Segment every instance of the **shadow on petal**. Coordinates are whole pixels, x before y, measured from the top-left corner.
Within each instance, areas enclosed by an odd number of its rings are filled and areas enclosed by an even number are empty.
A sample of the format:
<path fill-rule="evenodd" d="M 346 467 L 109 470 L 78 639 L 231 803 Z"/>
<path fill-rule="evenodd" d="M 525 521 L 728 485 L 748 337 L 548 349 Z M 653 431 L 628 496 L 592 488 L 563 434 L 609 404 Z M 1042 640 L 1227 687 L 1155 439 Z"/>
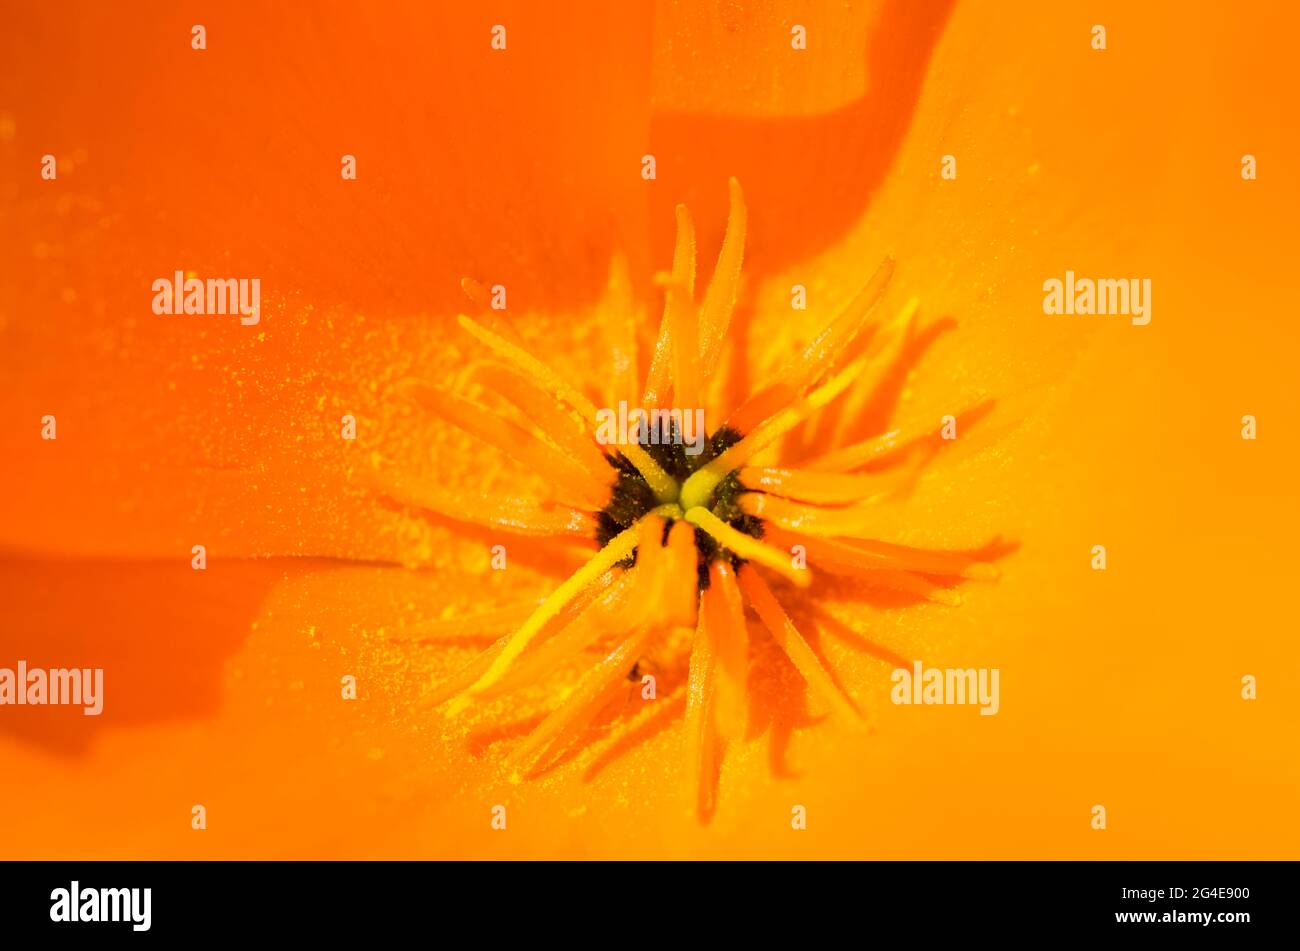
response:
<path fill-rule="evenodd" d="M 720 185 L 733 175 L 744 183 L 749 206 L 754 209 L 746 251 L 746 276 L 751 281 L 828 247 L 862 217 L 894 158 L 911 121 L 931 54 L 949 18 L 952 2 L 919 3 L 897 0 L 885 4 L 870 32 L 866 52 L 867 94 L 855 103 L 822 115 L 781 118 L 742 118 L 681 113 L 654 114 L 651 123 L 651 152 L 672 158 L 659 163 L 652 216 L 655 260 L 665 259 L 672 241 L 671 203 L 686 202 L 704 225 L 699 234 L 702 247 L 716 248 L 720 240 L 720 222 L 726 221 L 726 191 Z"/>
<path fill-rule="evenodd" d="M 85 716 L 82 706 L 12 706 L 0 720 L 0 733 L 66 756 L 85 753 L 97 735 L 110 726 L 133 726 L 202 719 L 219 713 L 224 662 L 241 649 L 269 591 L 288 574 L 310 570 L 310 564 L 283 561 L 210 563 L 205 571 L 195 571 L 184 557 L 176 562 L 77 562 L 0 560 L 0 590 L 6 591 L 6 621 L 0 635 L 0 666 L 13 668 L 20 659 L 32 668 L 103 668 L 103 710 L 99 716 Z"/>

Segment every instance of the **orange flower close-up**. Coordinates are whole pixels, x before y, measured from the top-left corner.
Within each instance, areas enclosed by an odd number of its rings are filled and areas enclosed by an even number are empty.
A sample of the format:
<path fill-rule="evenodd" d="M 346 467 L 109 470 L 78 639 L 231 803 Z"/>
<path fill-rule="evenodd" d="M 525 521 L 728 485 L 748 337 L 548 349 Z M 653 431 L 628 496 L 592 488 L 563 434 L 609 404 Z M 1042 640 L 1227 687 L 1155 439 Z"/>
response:
<path fill-rule="evenodd" d="M 1289 859 L 1300 853 L 1296 622 L 1296 321 L 1290 316 L 1300 189 L 1292 44 L 1300 14 L 1281 3 L 665 0 L 606 3 L 57 3 L 3 3 L 0 68 L 0 859 Z"/>

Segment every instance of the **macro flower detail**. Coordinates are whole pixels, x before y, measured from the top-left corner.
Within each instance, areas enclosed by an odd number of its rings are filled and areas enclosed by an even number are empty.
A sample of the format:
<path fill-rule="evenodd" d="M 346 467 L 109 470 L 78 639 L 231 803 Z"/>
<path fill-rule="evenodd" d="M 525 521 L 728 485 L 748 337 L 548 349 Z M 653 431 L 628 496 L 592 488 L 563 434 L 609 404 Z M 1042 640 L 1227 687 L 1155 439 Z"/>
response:
<path fill-rule="evenodd" d="M 1295 326 L 1276 312 L 1291 293 L 1297 184 L 1291 53 L 1300 7 L 1275 2 L 1206 24 L 1173 4 L 982 3 L 939 0 L 497 3 L 264 4 L 110 6 L 77 0 L 8 6 L 0 73 L 0 455 L 6 463 L 0 530 L 1 859 L 870 860 L 1293 859 L 1300 850 L 1292 675 L 1300 660 L 1284 601 L 1294 564 Z M 20 686 L 37 669 L 82 683 L 81 705 L 53 702 Z M 788 411 L 807 414 L 738 465 L 734 458 Z M 732 176 L 745 187 L 726 243 Z"/>
<path fill-rule="evenodd" d="M 461 314 L 460 326 L 494 358 L 472 374 L 523 413 L 530 428 L 443 388 L 409 380 L 402 394 L 541 474 L 553 488 L 552 497 L 474 500 L 389 479 L 381 484 L 393 499 L 456 519 L 565 542 L 595 543 L 589 559 L 538 604 L 438 623 L 444 629 L 506 630 L 495 643 L 435 689 L 426 702 L 451 715 L 534 684 L 577 656 L 591 659 L 579 681 L 507 756 L 513 778 L 534 776 L 555 765 L 612 703 L 633 689 L 648 655 L 686 657 L 685 677 L 671 692 L 685 695 L 685 728 L 698 817 L 706 822 L 713 814 L 721 755 L 745 731 L 750 652 L 747 607 L 829 712 L 850 728 L 862 726 L 864 716 L 793 622 L 781 598 L 815 598 L 821 573 L 855 585 L 955 605 L 955 583 L 997 577 L 988 553 L 935 551 L 878 541 L 872 534 L 873 505 L 906 489 L 934 448 L 932 434 L 891 431 L 841 444 L 842 422 L 861 406 L 870 385 L 890 368 L 913 333 L 919 303 L 914 298 L 888 320 L 871 319 L 895 266 L 886 258 L 849 304 L 749 397 L 727 406 L 716 379 L 740 283 L 747 212 L 740 184 L 732 179 L 726 232 L 711 281 L 696 300 L 696 248 L 691 215 L 679 204 L 672 270 L 656 276 L 666 300 L 641 389 L 619 394 L 665 426 L 635 429 L 635 438 L 617 444 L 597 437 L 600 412 L 584 391 L 528 352 L 503 322 L 494 328 Z M 614 374 L 625 385 L 637 366 L 637 328 L 628 324 L 626 338 L 614 347 Z M 701 419 L 719 420 L 689 452 L 682 430 L 694 407 L 705 407 Z M 483 300 L 483 289 L 468 279 L 463 283 L 471 299 Z M 616 260 L 611 286 L 621 283 Z"/>

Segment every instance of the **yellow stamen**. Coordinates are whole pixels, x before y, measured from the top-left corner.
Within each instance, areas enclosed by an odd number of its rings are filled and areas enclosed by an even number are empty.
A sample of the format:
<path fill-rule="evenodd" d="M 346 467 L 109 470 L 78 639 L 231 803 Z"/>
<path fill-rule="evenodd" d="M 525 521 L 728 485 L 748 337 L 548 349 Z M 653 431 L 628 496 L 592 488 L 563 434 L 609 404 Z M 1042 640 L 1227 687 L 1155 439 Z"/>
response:
<path fill-rule="evenodd" d="M 741 589 L 773 637 L 789 658 L 810 688 L 839 715 L 850 724 L 859 725 L 862 721 L 861 715 L 848 698 L 841 692 L 814 652 L 804 639 L 761 577 L 750 566 L 742 566 L 738 576 Z"/>
<path fill-rule="evenodd" d="M 423 709 L 430 709 L 438 707 L 461 692 L 478 679 L 508 642 L 510 635 L 504 635 L 491 646 L 477 655 L 451 676 L 438 683 L 428 695 L 420 701 L 419 706 Z"/>
<path fill-rule="evenodd" d="M 895 261 L 887 256 L 866 284 L 843 311 L 834 318 L 804 349 L 796 358 L 782 368 L 776 379 L 756 392 L 728 418 L 727 425 L 742 432 L 750 432 L 757 423 L 771 415 L 774 407 L 784 406 L 801 394 L 835 364 L 860 333 L 875 304 L 881 297 L 893 273 Z"/>
<path fill-rule="evenodd" d="M 869 398 L 876 392 L 881 381 L 887 378 L 889 368 L 894 365 L 903 354 L 905 346 L 912 338 L 912 333 L 920 303 L 919 297 L 911 297 L 894 316 L 884 323 L 872 337 L 865 349 L 868 364 L 863 383 L 847 394 L 845 400 L 828 410 L 806 428 L 800 455 L 807 455 L 817 446 L 839 444 L 848 424 L 860 416 Z M 873 385 L 865 385 L 866 381 L 875 379 Z"/>
<path fill-rule="evenodd" d="M 802 462 L 801 466 L 806 469 L 822 471 L 844 471 L 861 467 L 901 453 L 925 450 L 931 452 L 954 445 L 949 441 L 939 438 L 939 430 L 933 429 L 925 432 L 915 432 L 905 435 L 899 430 L 893 430 L 835 450 L 813 459 Z M 986 399 L 954 415 L 959 426 L 967 426 L 988 414 L 996 404 L 994 400 Z"/>
<path fill-rule="evenodd" d="M 639 314 L 634 302 L 627 256 L 616 251 L 611 257 L 609 274 L 602 306 L 608 309 L 610 316 L 608 323 L 614 337 L 612 349 L 612 372 L 611 376 L 613 401 L 632 393 L 638 384 L 638 347 L 636 330 Z"/>
<path fill-rule="evenodd" d="M 512 631 L 521 623 L 540 605 L 540 599 L 519 604 L 479 613 L 473 615 L 425 621 L 403 627 L 390 633 L 390 640 L 425 643 L 444 638 L 475 638 L 487 636 L 499 637 L 502 632 Z"/>
<path fill-rule="evenodd" d="M 768 530 L 773 538 L 790 541 L 804 546 L 810 559 L 827 573 L 852 577 L 871 587 L 908 594 L 925 600 L 950 606 L 960 605 L 962 599 L 960 592 L 945 587 L 914 571 L 893 567 L 882 560 L 860 552 L 853 552 L 842 543 L 801 535 L 791 535 L 772 525 Z"/>
<path fill-rule="evenodd" d="M 670 563 L 665 575 L 671 579 L 671 586 L 664 591 L 660 601 L 659 618 L 668 626 L 694 627 L 697 622 L 696 612 L 698 607 L 697 588 L 698 557 L 693 526 L 680 518 L 680 508 L 671 530 L 665 548 Z"/>
<path fill-rule="evenodd" d="M 838 449 L 802 463 L 806 469 L 820 471 L 841 471 L 857 468 L 884 457 L 896 451 L 902 445 L 913 440 L 905 439 L 900 430 L 896 429 Z M 922 436 L 915 439 L 926 438 Z"/>
<path fill-rule="evenodd" d="M 678 247 L 674 257 L 672 276 L 665 284 L 665 308 L 664 319 L 670 328 L 672 344 L 673 392 L 677 404 L 685 410 L 699 404 L 699 382 L 697 328 L 693 297 L 696 252 L 694 230 L 690 215 L 685 205 L 680 204 L 676 207 Z"/>
<path fill-rule="evenodd" d="M 680 488 L 677 482 L 660 467 L 638 443 L 629 443 L 619 446 L 620 450 L 646 480 L 657 500 L 663 503 L 672 503 L 677 500 Z"/>
<path fill-rule="evenodd" d="M 856 502 L 874 501 L 896 486 L 900 479 L 894 473 L 849 474 L 805 471 L 793 469 L 755 467 L 745 467 L 740 470 L 739 477 L 744 487 L 796 500 L 821 504 L 846 504 Z"/>
<path fill-rule="evenodd" d="M 793 530 L 801 533 L 798 538 L 785 534 L 792 529 L 786 518 L 767 512 L 760 516 L 767 520 L 772 537 L 803 544 L 810 559 L 828 566 L 826 570 L 834 572 L 837 565 L 863 571 L 896 570 L 985 581 L 994 580 L 1000 575 L 993 565 L 961 552 L 922 549 L 867 539 L 854 539 L 848 542 L 818 537 L 816 532 L 807 532 L 801 528 Z M 742 497 L 742 510 L 759 517 L 761 507 L 744 504 L 746 497 Z"/>
<path fill-rule="evenodd" d="M 458 323 L 469 333 L 504 359 L 530 375 L 547 390 L 570 405 L 576 411 L 585 425 L 594 429 L 597 413 L 595 405 L 575 388 L 565 382 L 560 375 L 532 356 L 463 314 L 458 316 Z M 630 443 L 619 447 L 623 454 L 637 469 L 646 480 L 657 499 L 662 502 L 675 501 L 678 491 L 678 484 L 661 469 L 639 444 Z"/>
<path fill-rule="evenodd" d="M 527 770 L 540 768 L 578 737 L 591 721 L 626 685 L 626 674 L 641 653 L 652 633 L 675 621 L 695 621 L 695 579 L 696 569 L 692 531 L 686 525 L 675 526 L 667 545 L 662 544 L 665 522 L 661 516 L 651 515 L 639 522 L 637 574 L 630 615 L 620 619 L 632 630 L 601 663 L 587 672 L 560 706 L 547 717 L 509 758 L 512 765 Z M 692 557 L 688 560 L 681 557 L 687 543 Z M 668 614 L 658 610 L 667 605 Z"/>
<path fill-rule="evenodd" d="M 709 567 L 710 585 L 700 597 L 701 625 L 706 626 L 716 652 L 718 671 L 716 716 L 719 733 L 725 739 L 737 739 L 743 736 L 747 713 L 748 647 L 749 642 L 742 598 L 736 583 L 734 570 L 727 560 L 716 560 Z"/>
<path fill-rule="evenodd" d="M 400 387 L 400 392 L 415 399 L 424 407 L 466 432 L 503 451 L 543 478 L 557 489 L 558 498 L 579 508 L 597 512 L 608 502 L 615 473 L 608 465 L 598 479 L 584 470 L 569 456 L 561 453 L 518 425 L 469 400 L 419 381 L 409 381 Z"/>
<path fill-rule="evenodd" d="M 670 384 L 680 394 L 680 384 L 669 378 L 676 373 L 675 363 L 686 355 L 676 340 L 680 329 L 695 338 L 695 326 L 679 328 L 678 324 L 691 319 L 689 311 L 694 300 L 696 251 L 693 224 L 685 205 L 678 205 L 676 209 L 677 226 L 673 258 L 672 274 L 661 281 L 667 288 L 667 298 L 646 383 L 643 402 L 649 407 L 662 406 L 667 402 Z"/>
<path fill-rule="evenodd" d="M 625 687 L 627 672 L 641 653 L 653 629 L 643 625 L 621 643 L 597 665 L 586 672 L 563 703 L 543 720 L 507 758 L 507 764 L 527 775 L 537 772 L 579 736 L 597 714 Z"/>
<path fill-rule="evenodd" d="M 569 404 L 587 425 L 593 425 L 596 417 L 596 408 L 590 400 L 544 363 L 464 314 L 460 314 L 457 319 L 461 327 L 502 358 L 520 369 L 556 396 Z"/>
<path fill-rule="evenodd" d="M 695 506 L 705 505 L 719 482 L 732 470 L 740 467 L 757 453 L 818 409 L 824 406 L 845 390 L 863 371 L 866 363 L 860 359 L 833 376 L 829 381 L 762 423 L 757 428 L 705 466 L 693 473 L 682 486 L 679 498 L 682 506 L 688 511 Z"/>
<path fill-rule="evenodd" d="M 794 568 L 791 553 L 774 548 L 751 536 L 740 532 L 700 505 L 686 511 L 684 518 L 688 522 L 702 529 L 735 555 L 760 564 L 780 573 L 801 587 L 807 587 L 811 581 L 811 572 L 806 569 Z"/>
<path fill-rule="evenodd" d="M 700 372 L 705 377 L 711 374 L 720 352 L 734 308 L 740 279 L 747 226 L 747 211 L 740 183 L 734 177 L 729 180 L 729 196 L 730 206 L 724 238 L 717 263 L 699 311 Z"/>
<path fill-rule="evenodd" d="M 593 477 L 603 481 L 611 479 L 614 473 L 586 427 L 552 394 L 538 387 L 515 368 L 494 362 L 479 362 L 472 367 L 468 380 L 496 392 L 527 416 L 544 438 Z"/>
<path fill-rule="evenodd" d="M 738 500 L 738 505 L 745 513 L 765 520 L 784 529 L 815 537 L 830 537 L 841 536 L 854 537 L 867 535 L 874 531 L 880 517 L 878 507 L 869 502 L 837 507 L 824 507 L 796 502 L 776 496 L 757 493 L 745 493 Z"/>
<path fill-rule="evenodd" d="M 702 822 L 710 819 L 716 804 L 716 778 L 718 763 L 718 746 L 714 721 L 714 699 L 716 675 L 716 648 L 711 627 L 704 622 L 704 611 L 700 611 L 689 663 L 686 721 L 689 763 L 695 794 L 697 816 Z"/>
<path fill-rule="evenodd" d="M 480 693 L 501 678 L 509 667 L 550 618 L 554 617 L 565 605 L 608 569 L 631 554 L 638 542 L 639 523 L 627 529 L 614 538 L 554 591 L 538 608 L 510 639 L 485 672 L 448 711 L 449 716 L 464 708 L 468 701 L 468 696 Z"/>
<path fill-rule="evenodd" d="M 459 521 L 501 529 L 520 535 L 541 536 L 572 535 L 590 538 L 597 524 L 590 514 L 562 505 L 540 505 L 532 500 L 514 497 L 499 497 L 485 498 L 481 492 L 454 491 L 427 481 L 401 477 L 389 472 L 376 471 L 368 474 L 366 480 L 374 490 L 400 503 L 429 510 Z"/>
<path fill-rule="evenodd" d="M 634 566 L 622 575 L 581 610 L 554 636 L 514 663 L 509 671 L 497 682 L 483 689 L 477 697 L 487 699 L 513 691 L 538 680 L 560 665 L 571 660 L 599 639 L 621 629 L 622 620 L 633 612 L 632 597 L 638 569 Z"/>
<path fill-rule="evenodd" d="M 847 347 L 858 337 L 875 305 L 881 298 L 893 275 L 895 263 L 893 258 L 887 256 L 847 307 L 820 333 L 804 349 L 787 372 L 801 389 L 812 384 L 843 355 Z"/>
<path fill-rule="evenodd" d="M 512 324 L 508 321 L 502 319 L 503 312 L 492 308 L 491 292 L 480 283 L 472 278 L 466 276 L 461 279 L 461 288 L 466 295 L 483 313 L 483 319 L 491 325 L 491 329 L 516 345 L 524 346 L 524 341 Z"/>

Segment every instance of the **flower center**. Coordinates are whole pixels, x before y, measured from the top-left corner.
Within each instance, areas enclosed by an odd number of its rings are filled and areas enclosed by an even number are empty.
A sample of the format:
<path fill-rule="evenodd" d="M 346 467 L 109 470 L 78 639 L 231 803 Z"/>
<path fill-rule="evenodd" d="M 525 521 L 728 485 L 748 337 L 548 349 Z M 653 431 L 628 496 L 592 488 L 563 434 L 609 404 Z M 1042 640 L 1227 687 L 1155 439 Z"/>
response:
<path fill-rule="evenodd" d="M 665 516 L 665 539 L 675 520 L 684 516 L 682 505 L 675 502 L 664 504 L 657 497 L 645 478 L 623 454 L 616 451 L 606 457 L 618 473 L 609 502 L 597 515 L 596 541 L 602 548 L 613 538 L 652 512 Z M 679 491 L 695 473 L 742 439 L 736 430 L 724 427 L 705 440 L 703 451 L 689 455 L 680 438 L 652 442 L 647 435 L 638 443 L 676 484 Z M 762 520 L 741 511 L 737 500 L 742 490 L 737 471 L 733 470 L 718 480 L 706 497 L 694 502 L 739 532 L 759 539 L 763 534 Z M 726 556 L 736 568 L 745 560 L 726 549 L 711 534 L 696 526 L 695 541 L 698 557 L 698 585 L 701 591 L 708 587 L 708 565 L 715 560 Z M 626 568 L 636 563 L 636 549 L 619 564 Z"/>

